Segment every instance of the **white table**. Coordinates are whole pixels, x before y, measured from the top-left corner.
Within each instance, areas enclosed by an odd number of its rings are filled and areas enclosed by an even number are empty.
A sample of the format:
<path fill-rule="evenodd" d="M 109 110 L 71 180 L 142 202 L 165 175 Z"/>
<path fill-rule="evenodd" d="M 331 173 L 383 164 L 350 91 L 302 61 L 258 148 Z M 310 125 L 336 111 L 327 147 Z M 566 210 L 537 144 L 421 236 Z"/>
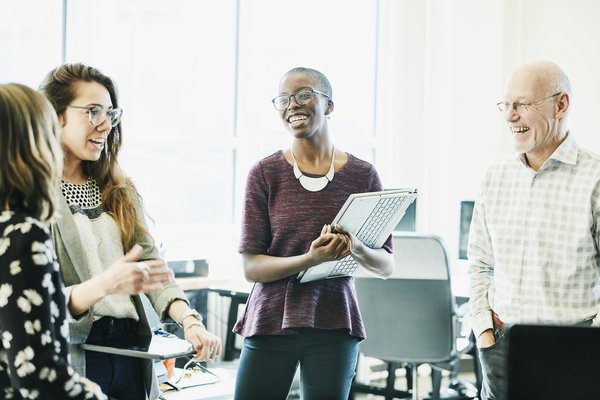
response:
<path fill-rule="evenodd" d="M 233 399 L 235 383 L 235 370 L 220 368 L 210 368 L 210 371 L 220 377 L 220 381 L 216 383 L 190 387 L 178 391 L 174 390 L 164 391 L 162 397 L 166 400 L 214 400 Z"/>

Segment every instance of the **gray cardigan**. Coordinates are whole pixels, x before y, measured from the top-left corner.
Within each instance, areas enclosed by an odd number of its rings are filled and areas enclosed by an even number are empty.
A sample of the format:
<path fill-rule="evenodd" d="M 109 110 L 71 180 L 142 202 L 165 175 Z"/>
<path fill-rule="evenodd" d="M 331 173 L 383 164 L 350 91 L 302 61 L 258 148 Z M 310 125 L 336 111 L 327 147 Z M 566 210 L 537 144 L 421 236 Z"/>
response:
<path fill-rule="evenodd" d="M 67 305 L 69 300 L 72 287 L 91 278 L 87 262 L 75 222 L 65 198 L 61 195 L 59 203 L 59 214 L 51 229 L 62 277 L 66 288 Z M 85 377 L 85 352 L 78 346 L 86 341 L 94 320 L 94 305 L 85 314 L 76 317 L 72 316 L 68 310 L 70 334 L 70 345 L 71 365 L 79 373 Z M 167 317 L 166 312 L 172 301 L 179 299 L 188 302 L 183 292 L 173 279 L 160 290 L 146 294 L 161 319 Z M 152 361 L 143 359 L 143 371 L 148 399 L 153 400 L 158 397 L 159 393 Z M 158 259 L 158 251 L 151 236 L 147 234 L 138 233 L 135 238 L 137 243 L 143 247 L 143 253 L 139 261 Z M 139 332 L 150 335 L 151 331 L 146 314 L 140 296 L 131 296 L 139 317 Z M 140 203 L 136 205 L 137 214 L 141 223 L 146 226 Z"/>

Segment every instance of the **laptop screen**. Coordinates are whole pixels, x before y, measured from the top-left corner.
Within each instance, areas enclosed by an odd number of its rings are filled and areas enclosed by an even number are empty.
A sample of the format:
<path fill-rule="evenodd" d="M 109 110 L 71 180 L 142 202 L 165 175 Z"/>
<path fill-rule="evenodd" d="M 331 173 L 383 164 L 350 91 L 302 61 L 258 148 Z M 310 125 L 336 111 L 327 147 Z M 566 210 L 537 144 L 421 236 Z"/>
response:
<path fill-rule="evenodd" d="M 600 329 L 584 327 L 564 326 L 514 325 L 508 331 L 509 356 L 508 361 L 508 400 L 534 399 L 555 400 L 581 400 L 600 399 L 600 385 L 598 381 L 600 374 Z"/>

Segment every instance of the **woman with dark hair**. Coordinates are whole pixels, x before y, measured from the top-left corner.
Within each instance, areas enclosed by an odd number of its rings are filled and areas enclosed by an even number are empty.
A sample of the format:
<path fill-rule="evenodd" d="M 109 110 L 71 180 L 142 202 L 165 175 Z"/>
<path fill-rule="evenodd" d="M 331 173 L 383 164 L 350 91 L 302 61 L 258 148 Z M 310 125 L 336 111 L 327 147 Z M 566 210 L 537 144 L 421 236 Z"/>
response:
<path fill-rule="evenodd" d="M 278 95 L 272 101 L 285 128 L 293 135 L 290 147 L 260 160 L 251 170 L 247 180 L 240 248 L 246 278 L 255 283 L 244 314 L 233 329 L 245 338 L 236 382 L 235 399 L 285 399 L 288 393 L 296 370 L 300 364 L 302 399 L 347 399 L 356 365 L 359 341 L 366 337 L 354 290 L 352 276 L 302 283 L 297 280 L 298 273 L 321 263 L 342 258 L 351 251 L 354 259 L 365 268 L 380 276 L 388 276 L 394 271 L 390 237 L 381 249 L 371 249 L 350 234 L 329 225 L 350 193 L 380 191 L 381 184 L 374 166 L 334 147 L 330 137 L 327 121 L 334 108 L 332 86 L 323 74 L 313 69 L 299 67 L 289 71 L 281 78 Z"/>
<path fill-rule="evenodd" d="M 53 108 L 43 96 L 30 88 L 17 84 L 0 85 L 0 334 L 2 343 L 0 347 L 0 397 L 6 399 L 107 399 L 99 387 L 74 372 L 68 361 L 68 329 L 65 299 L 57 261 L 48 226 L 57 212 L 58 189 L 62 170 L 62 154 L 58 140 L 60 129 Z"/>
<path fill-rule="evenodd" d="M 144 332 L 150 335 L 150 326 L 138 293 L 145 292 L 160 318 L 169 317 L 182 325 L 186 339 L 193 344 L 198 360 L 213 359 L 221 353 L 221 340 L 206 330 L 197 311 L 190 309 L 187 299 L 172 277 L 165 263 L 159 258 L 157 249 L 146 225 L 139 194 L 132 182 L 119 167 L 118 156 L 122 141 L 121 111 L 114 82 L 98 69 L 82 64 L 65 64 L 50 72 L 39 87 L 53 105 L 63 129 L 61 144 L 64 152 L 64 170 L 61 184 L 62 196 L 59 203 L 60 215 L 52 231 L 63 278 L 67 287 L 68 308 L 72 317 L 70 321 L 71 341 L 74 345 L 99 339 L 118 340 Z M 159 394 L 151 361 L 82 350 L 73 345 L 72 358 L 75 369 L 96 382 L 110 395 L 124 399 L 155 399 Z"/>

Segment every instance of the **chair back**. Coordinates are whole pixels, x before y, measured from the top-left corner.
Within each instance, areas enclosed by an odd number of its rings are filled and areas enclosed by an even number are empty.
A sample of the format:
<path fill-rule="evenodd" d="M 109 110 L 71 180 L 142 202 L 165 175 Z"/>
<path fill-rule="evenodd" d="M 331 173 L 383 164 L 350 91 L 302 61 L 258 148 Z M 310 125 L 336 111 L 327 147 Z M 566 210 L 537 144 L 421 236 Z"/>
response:
<path fill-rule="evenodd" d="M 395 264 L 395 270 L 392 276 L 386 280 L 372 277 L 359 277 L 354 280 L 360 307 L 367 333 L 367 339 L 361 343 L 361 352 L 367 356 L 378 358 L 386 361 L 419 363 L 448 361 L 453 357 L 455 347 L 454 300 L 452 294 L 448 262 L 445 248 L 440 238 L 432 235 L 394 232 L 393 237 Z"/>

